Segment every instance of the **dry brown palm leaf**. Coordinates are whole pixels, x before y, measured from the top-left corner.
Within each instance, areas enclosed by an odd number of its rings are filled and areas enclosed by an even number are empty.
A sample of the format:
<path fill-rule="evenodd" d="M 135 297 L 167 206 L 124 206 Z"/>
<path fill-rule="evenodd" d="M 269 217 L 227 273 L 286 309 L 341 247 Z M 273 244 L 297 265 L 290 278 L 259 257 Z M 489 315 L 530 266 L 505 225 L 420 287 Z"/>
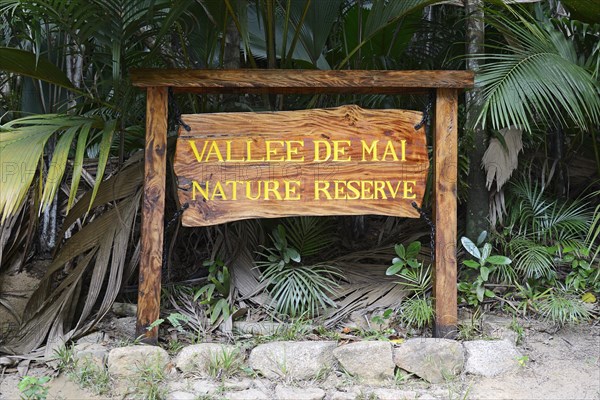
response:
<path fill-rule="evenodd" d="M 495 137 L 491 139 L 487 149 L 482 159 L 482 165 L 486 171 L 486 185 L 489 191 L 495 180 L 497 190 L 500 191 L 505 183 L 506 183 L 518 165 L 518 154 L 523 150 L 522 136 L 523 130 L 513 127 L 501 129 L 499 132 L 503 139 L 504 145 L 500 139 Z"/>
<path fill-rule="evenodd" d="M 118 174 L 101 184 L 94 205 L 106 205 L 105 211 L 86 224 L 60 247 L 39 286 L 27 304 L 18 334 L 13 340 L 1 347 L 0 351 L 12 354 L 32 353 L 31 357 L 52 356 L 54 349 L 69 340 L 85 334 L 94 324 L 108 312 L 124 280 L 131 274 L 139 257 L 139 245 L 129 251 L 141 198 L 142 174 L 139 157 L 135 161 L 128 163 L 121 172 L 127 179 L 119 179 Z M 84 196 L 73 209 L 65 224 L 65 229 L 88 210 L 89 197 Z M 126 264 L 128 255 L 132 261 Z M 98 199 L 107 202 L 101 204 Z M 82 214 L 74 215 L 78 210 Z"/>

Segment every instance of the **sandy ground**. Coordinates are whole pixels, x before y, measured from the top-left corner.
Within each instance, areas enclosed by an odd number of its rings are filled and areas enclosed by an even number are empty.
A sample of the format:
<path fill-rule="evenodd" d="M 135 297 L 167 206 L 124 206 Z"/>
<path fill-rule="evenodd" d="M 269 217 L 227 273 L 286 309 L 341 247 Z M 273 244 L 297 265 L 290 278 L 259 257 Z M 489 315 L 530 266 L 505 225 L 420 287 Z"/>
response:
<path fill-rule="evenodd" d="M 561 399 L 600 399 L 600 323 L 588 324 L 565 328 L 555 333 L 546 332 L 546 324 L 534 322 L 530 322 L 523 341 L 518 350 L 528 358 L 523 367 L 515 372 L 492 378 L 479 377 L 464 375 L 454 381 L 441 385 L 425 385 L 423 381 L 413 380 L 406 383 L 407 389 L 415 385 L 421 388 L 426 387 L 428 393 L 437 398 L 497 400 L 502 399 L 538 399 L 542 400 Z M 65 376 L 55 376 L 53 371 L 41 365 L 32 365 L 27 374 L 35 376 L 54 376 L 49 386 L 49 399 L 64 400 L 97 399 L 101 398 L 81 389 Z M 10 298 L 16 309 L 20 312 L 38 279 L 24 273 L 12 275 L 4 275 L 0 284 L 0 293 L 7 292 L 20 295 Z M 0 399 L 20 399 L 20 393 L 17 387 L 20 377 L 14 368 L 3 371 L 0 368 Z M 5 326 L 10 326 L 14 320 L 10 314 L 0 307 L 0 322 Z"/>

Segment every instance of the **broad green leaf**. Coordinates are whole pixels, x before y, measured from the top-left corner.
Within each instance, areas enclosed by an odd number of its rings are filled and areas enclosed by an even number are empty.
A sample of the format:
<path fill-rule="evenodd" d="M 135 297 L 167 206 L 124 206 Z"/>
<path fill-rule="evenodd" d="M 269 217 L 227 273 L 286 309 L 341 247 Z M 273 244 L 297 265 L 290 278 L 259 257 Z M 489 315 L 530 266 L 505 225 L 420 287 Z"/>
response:
<path fill-rule="evenodd" d="M 487 281 L 489 277 L 490 270 L 487 267 L 483 266 L 480 269 L 481 279 L 482 277 L 483 281 Z"/>
<path fill-rule="evenodd" d="M 487 258 L 487 262 L 494 265 L 506 265 L 511 264 L 512 260 L 510 258 L 503 256 L 498 255 L 494 255 Z"/>
<path fill-rule="evenodd" d="M 478 301 L 481 302 L 483 301 L 485 293 L 485 287 L 482 285 L 478 285 L 476 288 L 476 293 Z"/>
<path fill-rule="evenodd" d="M 473 260 L 463 260 L 463 264 L 470 268 L 477 269 L 480 267 L 480 264 L 477 262 Z"/>
<path fill-rule="evenodd" d="M 470 239 L 466 237 L 461 237 L 461 242 L 466 251 L 474 257 L 478 259 L 478 260 L 481 259 L 481 255 L 480 251 L 477 247 Z"/>
<path fill-rule="evenodd" d="M 404 267 L 404 263 L 396 263 L 391 266 L 387 268 L 386 273 L 388 276 L 396 274 Z"/>
<path fill-rule="evenodd" d="M 396 244 L 395 247 L 395 251 L 398 256 L 402 259 L 406 259 L 406 252 L 405 247 L 401 244 Z"/>
<path fill-rule="evenodd" d="M 490 255 L 492 250 L 492 246 L 490 243 L 486 243 L 483 247 L 481 253 L 481 259 L 480 261 L 482 264 L 486 262 L 485 261 Z"/>
<path fill-rule="evenodd" d="M 486 230 L 482 231 L 477 240 L 477 245 L 480 246 L 484 242 L 488 234 Z M 497 136 L 501 137 L 503 141 L 504 140 L 504 136 L 503 135 L 499 135 Z"/>
<path fill-rule="evenodd" d="M 301 257 L 297 250 L 294 250 L 296 249 L 290 247 L 286 249 L 286 252 L 292 261 L 299 262 L 301 261 Z"/>
<path fill-rule="evenodd" d="M 407 249 L 406 250 L 406 259 L 416 258 L 418 256 L 421 249 L 421 243 L 417 241 L 410 243 Z"/>
<path fill-rule="evenodd" d="M 495 293 L 492 291 L 488 289 L 486 289 L 485 292 L 485 297 L 492 298 L 496 297 L 495 296 Z"/>
<path fill-rule="evenodd" d="M 37 79 L 69 89 L 74 90 L 76 89 L 69 80 L 65 74 L 57 67 L 45 58 L 40 58 L 36 60 L 36 54 L 27 51 L 13 48 L 0 47 L 0 70 Z"/>

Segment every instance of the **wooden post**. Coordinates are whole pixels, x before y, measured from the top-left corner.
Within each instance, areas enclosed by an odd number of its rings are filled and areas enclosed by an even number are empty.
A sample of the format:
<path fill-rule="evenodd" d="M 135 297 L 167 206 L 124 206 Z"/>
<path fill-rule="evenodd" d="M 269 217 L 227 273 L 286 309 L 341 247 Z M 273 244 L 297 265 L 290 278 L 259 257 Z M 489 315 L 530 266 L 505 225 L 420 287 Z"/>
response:
<path fill-rule="evenodd" d="M 457 169 L 458 165 L 457 146 L 457 118 L 458 98 L 457 89 L 438 88 L 436 98 L 434 147 L 434 210 L 433 221 L 435 225 L 435 269 L 433 295 L 435 300 L 435 316 L 434 337 L 445 337 L 452 338 L 456 335 L 457 315 L 457 268 L 456 251 L 457 229 Z"/>
<path fill-rule="evenodd" d="M 144 335 L 143 342 L 157 344 L 158 327 L 148 330 L 148 326 L 159 318 L 161 286 L 161 275 L 163 248 L 165 194 L 166 160 L 167 118 L 168 95 L 166 87 L 148 87 L 147 92 L 145 161 L 145 178 L 142 211 L 141 242 L 141 254 L 139 272 L 138 305 L 136 331 L 137 337 Z"/>

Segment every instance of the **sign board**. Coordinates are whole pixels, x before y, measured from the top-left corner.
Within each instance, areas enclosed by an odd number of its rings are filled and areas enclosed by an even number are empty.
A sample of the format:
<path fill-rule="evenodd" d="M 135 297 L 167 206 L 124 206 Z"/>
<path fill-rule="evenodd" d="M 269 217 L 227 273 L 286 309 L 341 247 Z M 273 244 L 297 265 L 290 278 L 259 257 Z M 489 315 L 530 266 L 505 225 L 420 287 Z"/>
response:
<path fill-rule="evenodd" d="M 190 132 L 180 128 L 174 164 L 178 185 L 179 202 L 189 205 L 181 218 L 184 226 L 204 226 L 250 218 L 269 218 L 306 215 L 350 215 L 373 214 L 408 217 L 419 217 L 418 213 L 410 203 L 415 202 L 420 205 L 424 194 L 429 164 L 424 128 L 414 129 L 423 117 L 421 112 L 402 110 L 368 110 L 355 106 L 343 106 L 337 108 L 279 112 L 198 114 L 182 116 L 182 120 L 192 128 Z"/>

